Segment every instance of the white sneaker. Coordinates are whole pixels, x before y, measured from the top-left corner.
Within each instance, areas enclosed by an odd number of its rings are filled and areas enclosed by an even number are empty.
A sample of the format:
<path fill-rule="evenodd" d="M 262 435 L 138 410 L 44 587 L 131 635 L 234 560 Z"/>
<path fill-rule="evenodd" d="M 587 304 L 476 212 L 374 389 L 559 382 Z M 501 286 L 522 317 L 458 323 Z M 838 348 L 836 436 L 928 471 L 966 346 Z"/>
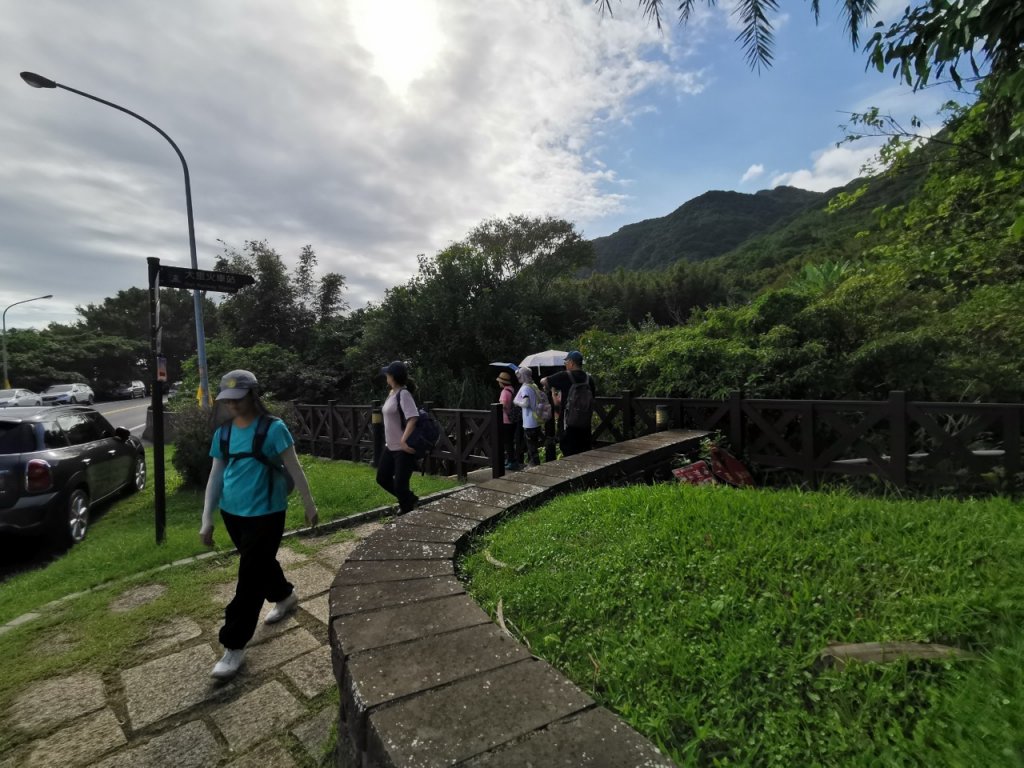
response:
<path fill-rule="evenodd" d="M 236 675 L 244 661 L 245 649 L 240 649 L 232 650 L 228 649 L 214 667 L 211 672 L 212 677 L 223 680 L 231 679 Z"/>
<path fill-rule="evenodd" d="M 297 607 L 298 603 L 297 593 L 293 590 L 287 597 L 282 600 L 277 602 L 274 607 L 268 614 L 264 621 L 265 624 L 273 624 L 283 619 Z"/>

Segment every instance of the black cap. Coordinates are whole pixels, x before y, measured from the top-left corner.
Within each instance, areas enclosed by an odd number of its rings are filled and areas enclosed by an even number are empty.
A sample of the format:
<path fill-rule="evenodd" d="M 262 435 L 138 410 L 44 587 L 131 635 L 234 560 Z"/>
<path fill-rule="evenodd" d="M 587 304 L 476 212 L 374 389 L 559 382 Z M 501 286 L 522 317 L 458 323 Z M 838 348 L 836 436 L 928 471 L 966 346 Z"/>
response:
<path fill-rule="evenodd" d="M 381 374 L 385 375 L 389 374 L 396 378 L 402 378 L 407 376 L 407 367 L 404 362 L 396 360 L 381 369 Z"/>

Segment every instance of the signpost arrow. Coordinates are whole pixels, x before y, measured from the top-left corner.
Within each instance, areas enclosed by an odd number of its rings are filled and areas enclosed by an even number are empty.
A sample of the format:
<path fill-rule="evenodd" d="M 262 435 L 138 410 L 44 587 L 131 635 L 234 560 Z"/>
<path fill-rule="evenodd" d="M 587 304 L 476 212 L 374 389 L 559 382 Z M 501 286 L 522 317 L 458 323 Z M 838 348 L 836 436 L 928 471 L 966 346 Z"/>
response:
<path fill-rule="evenodd" d="M 248 274 L 202 270 L 168 266 L 159 266 L 159 283 L 160 287 L 233 293 L 246 286 L 254 284 L 254 278 Z"/>

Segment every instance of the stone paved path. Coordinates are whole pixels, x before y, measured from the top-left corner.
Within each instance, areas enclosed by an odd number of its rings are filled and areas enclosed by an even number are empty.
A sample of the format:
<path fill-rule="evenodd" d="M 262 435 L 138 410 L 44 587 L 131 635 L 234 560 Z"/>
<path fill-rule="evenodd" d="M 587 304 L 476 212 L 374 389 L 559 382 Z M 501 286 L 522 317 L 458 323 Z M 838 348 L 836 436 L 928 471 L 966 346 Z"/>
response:
<path fill-rule="evenodd" d="M 310 555 L 282 546 L 280 561 L 301 599 L 297 612 L 275 626 L 260 624 L 239 677 L 223 684 L 208 675 L 222 651 L 216 639 L 220 621 L 186 616 L 164 617 L 151 628 L 150 641 L 130 665 L 114 674 L 83 672 L 37 682 L 14 698 L 0 719 L 4 728 L 19 735 L 19 746 L 0 756 L 0 768 L 80 767 L 99 768 L 189 768 L 267 766 L 320 766 L 338 716 L 328 641 L 328 592 L 335 573 L 359 541 L 382 527 L 371 521 L 351 530 L 354 540 L 339 542 L 328 536 L 302 539 L 303 548 L 316 550 Z M 134 610 L 159 597 L 164 591 L 154 576 L 154 583 L 131 587 L 113 599 L 109 609 L 120 613 Z M 233 593 L 233 583 L 211 591 L 210 599 L 223 607 Z"/>

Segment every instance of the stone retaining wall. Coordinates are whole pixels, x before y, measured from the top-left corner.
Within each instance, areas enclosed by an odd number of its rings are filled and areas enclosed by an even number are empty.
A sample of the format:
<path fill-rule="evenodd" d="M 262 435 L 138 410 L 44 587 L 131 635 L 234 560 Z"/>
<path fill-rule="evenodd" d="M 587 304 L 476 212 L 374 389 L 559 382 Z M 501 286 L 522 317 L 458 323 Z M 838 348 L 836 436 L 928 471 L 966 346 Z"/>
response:
<path fill-rule="evenodd" d="M 545 766 L 669 767 L 673 765 L 654 745 L 498 628 L 468 594 L 455 574 L 454 557 L 473 535 L 502 518 L 562 493 L 605 484 L 663 462 L 675 453 L 695 451 L 706 433 L 676 430 L 649 435 L 516 473 L 465 489 L 413 511 L 366 539 L 339 570 L 330 592 L 329 619 L 333 669 L 341 694 L 337 765 L 370 768 L 458 765 L 478 768 Z"/>

